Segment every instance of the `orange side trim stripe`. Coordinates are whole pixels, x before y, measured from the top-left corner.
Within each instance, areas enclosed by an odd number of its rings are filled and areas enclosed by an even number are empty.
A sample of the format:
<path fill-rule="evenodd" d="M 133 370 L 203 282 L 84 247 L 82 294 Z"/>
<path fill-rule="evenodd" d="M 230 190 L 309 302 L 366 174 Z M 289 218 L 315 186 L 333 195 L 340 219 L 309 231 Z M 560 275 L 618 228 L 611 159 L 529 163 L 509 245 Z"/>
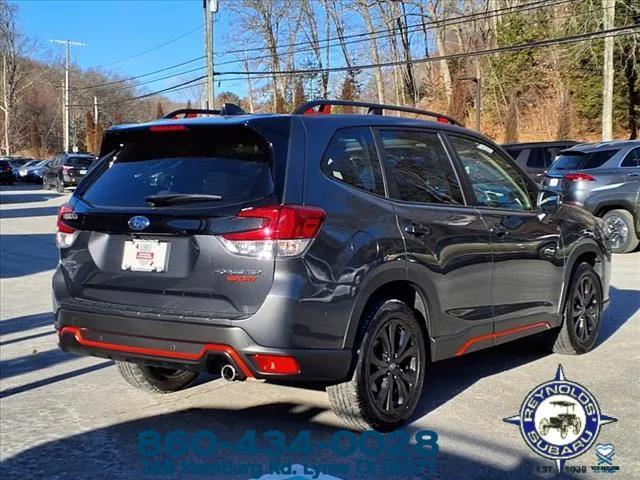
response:
<path fill-rule="evenodd" d="M 528 330 L 541 327 L 544 327 L 549 330 L 552 326 L 547 322 L 538 322 L 536 323 L 522 326 L 510 329 L 503 330 L 490 334 L 486 334 L 472 338 L 466 341 L 456 353 L 455 356 L 461 356 L 473 345 L 480 342 L 497 338 L 522 332 Z"/>
<path fill-rule="evenodd" d="M 239 367 L 246 377 L 253 377 L 252 373 L 237 352 L 231 346 L 220 344 L 207 344 L 203 346 L 200 352 L 196 354 L 155 349 L 123 345 L 96 341 L 87 339 L 82 336 L 82 331 L 87 329 L 70 326 L 65 326 L 60 331 L 59 335 L 69 334 L 73 334 L 77 342 L 84 346 L 128 353 L 135 353 L 144 355 L 195 361 L 199 360 L 209 351 L 222 352 L 228 354 Z"/>

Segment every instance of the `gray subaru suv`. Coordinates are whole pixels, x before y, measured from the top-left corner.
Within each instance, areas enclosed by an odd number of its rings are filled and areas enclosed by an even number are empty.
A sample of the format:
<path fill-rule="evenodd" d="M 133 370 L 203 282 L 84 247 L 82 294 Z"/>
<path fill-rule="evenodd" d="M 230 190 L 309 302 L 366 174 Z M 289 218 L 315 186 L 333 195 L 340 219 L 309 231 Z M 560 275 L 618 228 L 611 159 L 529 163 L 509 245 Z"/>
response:
<path fill-rule="evenodd" d="M 214 372 L 229 380 L 259 379 L 325 383 L 334 410 L 354 429 L 392 429 L 413 417 L 432 363 L 535 334 L 557 352 L 580 354 L 593 350 L 609 294 L 610 256 L 601 221 L 582 209 L 560 204 L 557 192 L 541 191 L 500 147 L 444 115 L 402 107 L 355 102 L 320 100 L 301 105 L 291 114 L 249 115 L 228 104 L 219 111 L 183 111 L 151 123 L 111 127 L 103 141 L 101 157 L 59 212 L 56 237 L 61 259 L 53 278 L 54 312 L 61 349 L 72 353 L 111 358 L 126 381 L 138 388 L 162 394 L 187 388 L 201 372 Z M 431 117 L 433 121 L 382 115 L 387 110 Z M 364 108 L 366 114 L 330 114 L 332 107 Z"/>
<path fill-rule="evenodd" d="M 636 140 L 616 141 L 586 144 L 580 144 L 560 152 L 545 175 L 542 184 L 544 188 L 562 193 L 564 203 L 582 206 L 591 193 L 615 187 L 627 182 L 640 180 L 640 141 Z"/>

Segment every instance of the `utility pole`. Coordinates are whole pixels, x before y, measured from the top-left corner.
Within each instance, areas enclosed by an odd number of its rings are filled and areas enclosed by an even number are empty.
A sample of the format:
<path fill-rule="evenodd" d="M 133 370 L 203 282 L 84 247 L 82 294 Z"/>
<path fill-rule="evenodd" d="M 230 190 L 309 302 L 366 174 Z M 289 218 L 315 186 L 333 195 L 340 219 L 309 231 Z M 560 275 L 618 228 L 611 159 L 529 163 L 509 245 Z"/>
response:
<path fill-rule="evenodd" d="M 214 15 L 218 10 L 218 0 L 203 0 L 204 20 L 205 46 L 206 67 L 207 71 L 206 90 L 206 108 L 214 108 L 215 104 L 214 64 Z"/>
<path fill-rule="evenodd" d="M 614 72 L 613 56 L 614 46 L 614 38 L 610 36 L 604 38 L 603 86 L 602 126 L 602 141 L 612 140 L 613 136 L 613 94 Z M 603 30 L 608 30 L 614 28 L 615 12 L 615 0 L 602 0 L 603 14 Z"/>
<path fill-rule="evenodd" d="M 63 128 L 64 152 L 69 152 L 70 134 L 69 96 L 70 90 L 69 72 L 70 70 L 70 46 L 87 46 L 84 43 L 71 41 L 67 39 L 68 40 L 49 40 L 53 43 L 66 45 L 65 66 L 65 77 L 63 103 Z"/>

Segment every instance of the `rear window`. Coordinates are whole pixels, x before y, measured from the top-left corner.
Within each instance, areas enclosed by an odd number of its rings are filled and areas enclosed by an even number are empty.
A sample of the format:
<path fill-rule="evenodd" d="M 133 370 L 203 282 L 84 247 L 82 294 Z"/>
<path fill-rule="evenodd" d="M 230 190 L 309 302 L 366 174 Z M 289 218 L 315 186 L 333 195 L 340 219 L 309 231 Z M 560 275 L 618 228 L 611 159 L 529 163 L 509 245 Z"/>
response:
<path fill-rule="evenodd" d="M 552 166 L 552 170 L 574 170 L 591 169 L 600 167 L 614 155 L 619 151 L 617 150 L 601 150 L 603 151 L 587 152 L 564 152 L 559 155 Z"/>
<path fill-rule="evenodd" d="M 70 157 L 65 161 L 65 165 L 67 165 L 73 167 L 90 167 L 93 163 L 93 159 L 89 157 Z"/>
<path fill-rule="evenodd" d="M 187 194 L 220 195 L 223 200 L 215 201 L 215 205 L 239 203 L 267 197 L 274 193 L 270 144 L 254 131 L 245 127 L 215 127 L 170 132 L 132 132 L 131 136 L 122 140 L 120 148 L 105 158 L 88 187 L 84 189 L 83 199 L 96 206 L 123 207 L 150 207 L 144 197 L 158 195 Z"/>

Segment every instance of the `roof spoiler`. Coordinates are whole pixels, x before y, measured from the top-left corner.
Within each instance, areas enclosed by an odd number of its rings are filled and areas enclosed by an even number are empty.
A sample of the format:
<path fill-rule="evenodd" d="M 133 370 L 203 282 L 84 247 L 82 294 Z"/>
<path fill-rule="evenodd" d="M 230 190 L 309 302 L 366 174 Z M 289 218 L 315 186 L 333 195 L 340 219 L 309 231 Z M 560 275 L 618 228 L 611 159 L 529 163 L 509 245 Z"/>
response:
<path fill-rule="evenodd" d="M 445 114 L 409 107 L 404 107 L 393 105 L 372 103 L 368 102 L 322 99 L 310 101 L 300 105 L 291 112 L 293 114 L 308 115 L 331 114 L 331 106 L 342 106 L 361 107 L 368 108 L 367 114 L 372 115 L 383 115 L 384 110 L 405 112 L 434 118 L 440 123 L 446 123 L 462 127 L 463 125 L 452 117 Z"/>
<path fill-rule="evenodd" d="M 224 103 L 221 109 L 180 109 L 170 112 L 161 118 L 166 119 L 193 118 L 200 116 L 208 116 L 217 115 L 221 116 L 242 115 L 248 114 L 240 107 L 232 103 Z"/>

